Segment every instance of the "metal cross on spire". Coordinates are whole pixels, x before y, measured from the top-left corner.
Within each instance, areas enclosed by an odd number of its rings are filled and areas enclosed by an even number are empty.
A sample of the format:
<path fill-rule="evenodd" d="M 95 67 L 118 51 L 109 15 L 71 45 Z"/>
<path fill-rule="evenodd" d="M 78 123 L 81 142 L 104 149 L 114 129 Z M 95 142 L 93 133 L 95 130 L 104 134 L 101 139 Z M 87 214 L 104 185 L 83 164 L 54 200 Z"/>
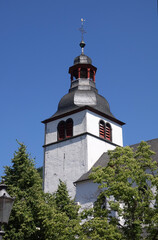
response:
<path fill-rule="evenodd" d="M 81 41 L 83 41 L 83 36 L 86 32 L 84 29 L 84 25 L 85 19 L 81 18 L 81 28 L 80 26 L 79 30 L 81 33 Z"/>

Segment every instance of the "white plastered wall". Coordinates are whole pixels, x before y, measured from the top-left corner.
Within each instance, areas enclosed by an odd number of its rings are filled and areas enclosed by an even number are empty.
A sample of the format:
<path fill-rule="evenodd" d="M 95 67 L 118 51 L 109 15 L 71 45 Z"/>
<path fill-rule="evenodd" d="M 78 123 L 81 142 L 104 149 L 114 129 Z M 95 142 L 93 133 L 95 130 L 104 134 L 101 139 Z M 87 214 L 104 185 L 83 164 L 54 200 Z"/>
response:
<path fill-rule="evenodd" d="M 59 178 L 60 179 L 66 183 L 70 196 L 74 198 L 75 194 L 75 188 L 73 183 L 80 178 L 80 176 L 86 172 L 87 172 L 87 140 L 85 134 L 84 136 L 80 136 L 76 138 L 67 140 L 67 141 L 60 142 L 50 146 L 46 147 L 45 154 L 45 159 L 44 180 L 44 191 L 52 193 L 56 191 L 58 187 L 59 182 Z"/>
<path fill-rule="evenodd" d="M 93 135 L 88 135 L 87 139 L 88 155 L 88 170 L 91 168 L 103 153 L 109 151 L 107 150 L 111 150 L 115 149 L 116 145 L 123 146 L 122 128 L 123 127 L 118 124 L 99 115 L 91 112 L 87 110 L 86 116 L 87 124 L 87 132 L 92 134 Z M 102 120 L 106 123 L 110 123 L 112 131 L 112 143 L 107 141 L 105 141 L 99 138 L 99 124 L 100 120 Z M 97 136 L 98 138 L 94 137 Z"/>
<path fill-rule="evenodd" d="M 45 133 L 45 145 L 50 144 L 50 146 L 45 146 L 44 167 L 44 191 L 52 193 L 56 191 L 59 183 L 59 179 L 66 182 L 69 192 L 70 196 L 75 197 L 75 188 L 73 182 L 79 179 L 81 175 L 87 171 L 87 139 L 86 135 L 78 136 L 78 137 L 57 142 L 57 127 L 60 121 L 65 121 L 70 118 L 74 119 L 73 120 L 73 136 L 77 136 L 86 132 L 86 111 L 82 111 L 53 121 L 46 124 Z"/>
<path fill-rule="evenodd" d="M 46 123 L 46 129 L 45 144 L 49 144 L 57 141 L 57 127 L 60 121 L 65 121 L 69 118 L 72 118 L 74 127 L 73 128 L 73 136 L 74 136 L 87 132 L 99 137 L 99 121 L 102 120 L 106 123 L 110 123 L 112 130 L 112 142 L 120 146 L 124 146 L 123 145 L 122 126 L 110 120 L 92 112 L 88 110 L 83 110 L 83 111 L 61 118 L 63 119 L 58 119 L 48 123 Z"/>
<path fill-rule="evenodd" d="M 70 196 L 75 197 L 75 188 L 73 184 L 78 179 L 91 168 L 94 164 L 104 152 L 114 149 L 116 146 L 99 138 L 99 121 L 102 120 L 111 124 L 112 130 L 112 135 L 113 143 L 122 146 L 122 127 L 119 125 L 88 110 L 83 110 L 83 111 L 55 120 L 46 124 L 45 145 L 50 144 L 49 146 L 45 146 L 44 169 L 44 191 L 52 193 L 56 191 L 59 183 L 59 179 L 66 182 L 69 192 Z M 77 138 L 66 139 L 65 141 L 57 142 L 57 126 L 60 121 L 65 121 L 69 118 L 73 118 L 73 136 Z M 91 134 L 86 134 L 87 132 Z M 79 135 L 84 134 L 86 135 Z"/>
<path fill-rule="evenodd" d="M 46 123 L 46 131 L 45 144 L 48 144 L 53 143 L 57 141 L 57 127 L 60 121 L 65 121 L 70 118 L 74 119 L 73 120 L 73 126 L 74 124 L 73 131 L 73 135 L 75 136 L 83 133 L 86 132 L 86 119 L 85 117 L 86 111 L 82 111 L 62 118 L 63 119 L 58 119 L 51 122 Z"/>
<path fill-rule="evenodd" d="M 98 188 L 98 184 L 96 183 L 94 183 L 90 180 L 86 180 L 88 181 L 82 181 L 77 183 L 76 186 L 76 193 L 75 200 L 80 207 L 80 211 L 82 211 L 86 209 L 89 209 L 93 207 L 94 203 L 97 199 L 98 194 L 99 196 L 100 190 Z"/>
<path fill-rule="evenodd" d="M 115 146 L 111 144 L 96 138 L 92 136 L 87 136 L 87 158 L 88 170 L 92 167 L 99 158 L 103 153 L 109 151 L 107 150 L 111 150 L 115 149 Z"/>
<path fill-rule="evenodd" d="M 115 145 L 116 144 L 120 146 L 123 146 L 123 139 L 122 130 L 122 126 L 106 118 L 99 115 L 88 110 L 87 111 L 86 115 L 87 123 L 87 132 L 88 132 L 94 135 L 99 137 L 99 121 L 102 120 L 106 123 L 104 124 L 109 123 L 111 125 L 112 131 L 112 141 Z"/>

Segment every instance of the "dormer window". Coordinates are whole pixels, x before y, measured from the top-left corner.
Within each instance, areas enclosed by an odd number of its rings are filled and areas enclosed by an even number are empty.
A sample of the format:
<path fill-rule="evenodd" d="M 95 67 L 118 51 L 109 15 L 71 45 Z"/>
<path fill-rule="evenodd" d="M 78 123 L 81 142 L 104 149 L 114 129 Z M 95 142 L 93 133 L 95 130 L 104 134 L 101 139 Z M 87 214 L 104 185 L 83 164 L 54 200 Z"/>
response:
<path fill-rule="evenodd" d="M 57 129 L 57 139 L 59 140 L 63 140 L 65 139 L 73 136 L 73 120 L 70 118 L 65 121 L 67 122 L 63 121 L 59 122 Z"/>
<path fill-rule="evenodd" d="M 105 139 L 105 125 L 104 121 L 101 120 L 99 123 L 99 133 L 100 137 Z"/>
<path fill-rule="evenodd" d="M 112 141 L 112 134 L 111 125 L 108 123 L 106 123 L 106 133 L 105 134 L 106 138 L 105 136 L 106 140 Z"/>

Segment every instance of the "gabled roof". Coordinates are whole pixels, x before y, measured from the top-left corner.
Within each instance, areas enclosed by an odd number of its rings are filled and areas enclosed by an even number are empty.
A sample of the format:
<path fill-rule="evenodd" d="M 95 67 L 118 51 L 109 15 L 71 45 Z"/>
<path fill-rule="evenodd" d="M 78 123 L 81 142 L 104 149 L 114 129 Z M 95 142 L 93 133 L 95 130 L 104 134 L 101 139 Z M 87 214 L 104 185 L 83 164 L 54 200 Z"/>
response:
<path fill-rule="evenodd" d="M 89 175 L 92 171 L 92 169 L 98 167 L 98 166 L 105 167 L 106 167 L 109 161 L 109 157 L 108 152 L 104 152 L 98 160 L 87 173 L 83 174 L 75 183 L 83 181 L 89 180 Z"/>
<path fill-rule="evenodd" d="M 89 180 L 89 175 L 92 171 L 92 169 L 98 167 L 98 166 L 105 167 L 106 167 L 110 159 L 109 158 L 108 152 L 104 152 L 98 160 L 87 173 L 83 174 L 75 183 L 82 182 L 80 181 L 85 181 Z M 156 154 L 152 156 L 152 158 L 153 160 L 158 162 L 158 138 L 154 139 L 146 141 L 148 145 L 152 146 L 149 148 L 156 153 Z M 129 146 L 132 147 L 135 151 L 137 147 L 138 147 L 139 143 L 135 144 Z"/>

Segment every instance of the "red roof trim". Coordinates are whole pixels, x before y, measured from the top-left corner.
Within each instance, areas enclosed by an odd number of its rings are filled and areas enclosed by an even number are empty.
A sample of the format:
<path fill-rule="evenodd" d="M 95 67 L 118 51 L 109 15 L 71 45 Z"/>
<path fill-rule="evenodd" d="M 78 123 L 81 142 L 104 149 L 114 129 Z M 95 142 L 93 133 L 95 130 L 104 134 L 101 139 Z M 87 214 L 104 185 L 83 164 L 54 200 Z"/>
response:
<path fill-rule="evenodd" d="M 71 66 L 69 69 L 69 73 L 71 73 L 71 71 L 79 68 L 79 67 L 83 68 L 86 67 L 84 68 L 89 68 L 94 70 L 97 71 L 97 68 L 91 64 L 78 64 Z"/>

